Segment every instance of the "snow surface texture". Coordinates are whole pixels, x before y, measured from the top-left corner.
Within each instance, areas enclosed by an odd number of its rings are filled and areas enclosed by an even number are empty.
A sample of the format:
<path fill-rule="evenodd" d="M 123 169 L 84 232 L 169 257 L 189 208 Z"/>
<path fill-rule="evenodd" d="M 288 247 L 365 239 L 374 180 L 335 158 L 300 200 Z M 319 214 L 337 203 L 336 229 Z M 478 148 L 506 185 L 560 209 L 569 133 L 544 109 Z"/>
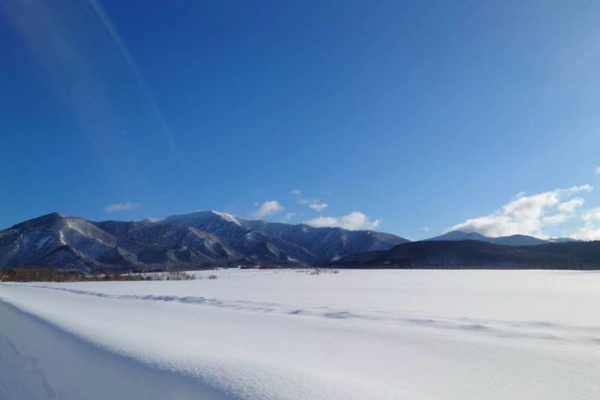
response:
<path fill-rule="evenodd" d="M 197 273 L 201 276 L 217 273 L 218 279 L 193 281 L 2 284 L 0 288 L 0 399 L 53 399 L 483 399 L 597 399 L 600 391 L 600 273 L 553 271 L 342 271 L 338 274 L 311 275 L 305 271 L 257 271 L 224 270 Z"/>

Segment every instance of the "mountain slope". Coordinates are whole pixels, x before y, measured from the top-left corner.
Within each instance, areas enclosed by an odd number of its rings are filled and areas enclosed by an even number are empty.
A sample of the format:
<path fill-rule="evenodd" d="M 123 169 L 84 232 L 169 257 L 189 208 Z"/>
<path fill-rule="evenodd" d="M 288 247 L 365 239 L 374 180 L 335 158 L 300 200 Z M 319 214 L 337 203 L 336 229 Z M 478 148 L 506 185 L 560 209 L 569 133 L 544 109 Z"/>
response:
<path fill-rule="evenodd" d="M 0 265 L 12 266 L 25 265 L 57 265 L 68 268 L 77 267 L 89 267 L 94 264 L 109 261 L 116 264 L 126 264 L 127 253 L 119 253 L 116 247 L 118 239 L 112 235 L 101 230 L 91 223 L 79 218 L 71 218 L 57 213 L 53 213 L 14 226 L 0 233 Z"/>
<path fill-rule="evenodd" d="M 219 237 L 233 247 L 247 247 L 252 243 L 264 243 L 280 250 L 294 260 L 298 260 L 307 263 L 320 263 L 342 258 L 348 255 L 359 252 L 388 249 L 396 245 L 409 241 L 405 239 L 391 234 L 371 231 L 351 231 L 339 228 L 315 228 L 305 224 L 293 225 L 281 223 L 272 223 L 259 220 L 246 220 L 223 213 L 212 211 L 202 211 L 193 213 L 168 217 L 158 223 L 163 224 L 182 224 L 203 230 Z"/>
<path fill-rule="evenodd" d="M 224 247 L 217 238 L 191 228 L 179 226 L 163 227 L 145 223 L 111 221 L 98 223 L 54 213 L 19 224 L 0 232 L 0 265 L 11 267 L 36 265 L 72 269 L 95 270 L 100 268 L 127 269 L 142 267 L 166 267 L 171 266 L 209 263 L 221 263 L 243 258 Z"/>
<path fill-rule="evenodd" d="M 106 268 L 122 270 L 171 267 L 194 268 L 210 265 L 228 265 L 265 263 L 287 264 L 312 264 L 332 261 L 356 252 L 379 249 L 388 249 L 407 240 L 392 235 L 368 231 L 349 231 L 337 228 L 314 228 L 304 225 L 273 224 L 260 221 L 248 221 L 224 213 L 206 211 L 169 217 L 161 220 L 146 220 L 139 222 L 110 221 L 96 222 L 55 213 L 27 221 L 0 232 L 0 266 L 49 266 L 71 269 L 94 270 Z"/>

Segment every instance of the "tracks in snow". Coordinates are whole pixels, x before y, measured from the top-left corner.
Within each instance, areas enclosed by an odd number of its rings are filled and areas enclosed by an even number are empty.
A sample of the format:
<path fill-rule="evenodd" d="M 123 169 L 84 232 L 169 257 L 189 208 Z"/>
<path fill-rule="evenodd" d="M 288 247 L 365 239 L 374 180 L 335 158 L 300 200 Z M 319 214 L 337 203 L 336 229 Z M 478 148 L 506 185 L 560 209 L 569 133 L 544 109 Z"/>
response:
<path fill-rule="evenodd" d="M 420 315 L 414 318 L 413 313 L 398 311 L 392 312 L 362 307 L 356 310 L 350 310 L 337 307 L 261 302 L 256 302 L 245 300 L 226 300 L 197 296 L 153 295 L 136 294 L 120 295 L 96 291 L 92 291 L 44 285 L 27 285 L 35 288 L 63 292 L 79 296 L 90 296 L 99 298 L 153 302 L 173 303 L 194 306 L 216 307 L 241 311 L 281 314 L 292 316 L 298 316 L 324 318 L 336 320 L 360 320 L 381 323 L 395 324 L 399 327 L 424 327 L 441 331 L 493 336 L 511 339 L 529 339 L 556 342 L 565 342 L 578 343 L 586 345 L 600 345 L 600 326 L 584 326 L 564 324 L 547 321 L 509 321 L 485 319 L 459 318 L 451 318 L 438 316 L 424 317 Z"/>

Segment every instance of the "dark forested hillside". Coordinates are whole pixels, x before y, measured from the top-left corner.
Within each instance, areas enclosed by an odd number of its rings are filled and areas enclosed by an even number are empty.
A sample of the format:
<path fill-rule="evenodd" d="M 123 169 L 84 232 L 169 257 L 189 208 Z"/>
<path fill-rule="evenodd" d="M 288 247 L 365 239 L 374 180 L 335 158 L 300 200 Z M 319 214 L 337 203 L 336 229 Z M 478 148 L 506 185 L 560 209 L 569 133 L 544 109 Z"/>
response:
<path fill-rule="evenodd" d="M 386 251 L 362 253 L 351 255 L 334 264 L 337 266 L 351 268 L 367 267 L 382 268 L 474 268 L 523 269 L 600 269 L 600 241 L 586 242 L 553 243 L 534 246 L 510 246 L 498 245 L 480 241 L 466 240 L 464 241 L 427 241 L 402 244 Z"/>

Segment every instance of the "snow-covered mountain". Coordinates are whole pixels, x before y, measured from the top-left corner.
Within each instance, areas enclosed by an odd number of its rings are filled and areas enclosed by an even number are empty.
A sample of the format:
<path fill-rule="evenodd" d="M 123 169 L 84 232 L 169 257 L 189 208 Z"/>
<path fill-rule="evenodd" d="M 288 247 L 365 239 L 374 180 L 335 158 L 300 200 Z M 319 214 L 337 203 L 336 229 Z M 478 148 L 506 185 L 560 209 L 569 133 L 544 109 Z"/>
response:
<path fill-rule="evenodd" d="M 93 269 L 105 266 L 117 269 L 127 269 L 138 266 L 156 266 L 229 261 L 243 257 L 229 251 L 213 236 L 186 226 L 172 226 L 166 227 L 144 222 L 93 222 L 80 218 L 53 213 L 14 226 L 4 231 L 0 231 L 0 266 L 53 266 L 65 268 Z"/>
<path fill-rule="evenodd" d="M 425 240 L 430 241 L 451 241 L 472 240 L 476 240 L 495 244 L 511 246 L 533 246 L 548 243 L 556 243 L 573 242 L 578 240 L 567 238 L 557 238 L 545 240 L 530 236 L 524 235 L 515 235 L 499 237 L 488 237 L 475 232 L 452 231 L 442 235 Z"/>
<path fill-rule="evenodd" d="M 214 211 L 202 211 L 159 219 L 149 219 L 139 222 L 108 221 L 96 222 L 55 213 L 27 221 L 0 232 L 0 266 L 29 266 L 33 265 L 92 270 L 102 268 L 126 269 L 139 268 L 157 268 L 173 266 L 190 268 L 211 265 L 230 265 L 238 263 L 298 263 L 313 264 L 331 261 L 358 252 L 388 249 L 408 240 L 394 235 L 370 231 L 350 231 L 338 228 L 315 228 L 305 225 L 295 225 L 244 220 L 231 215 Z"/>
<path fill-rule="evenodd" d="M 241 248 L 246 249 L 263 242 L 268 248 L 276 248 L 293 259 L 308 263 L 321 263 L 341 258 L 353 253 L 388 249 L 398 244 L 409 241 L 391 234 L 371 231 L 351 231 L 339 228 L 316 228 L 305 224 L 293 225 L 281 223 L 272 223 L 259 220 L 246 220 L 227 214 L 214 211 L 202 211 L 188 214 L 172 216 L 160 221 L 159 224 L 179 224 L 194 227 L 217 236 L 233 248 Z"/>

